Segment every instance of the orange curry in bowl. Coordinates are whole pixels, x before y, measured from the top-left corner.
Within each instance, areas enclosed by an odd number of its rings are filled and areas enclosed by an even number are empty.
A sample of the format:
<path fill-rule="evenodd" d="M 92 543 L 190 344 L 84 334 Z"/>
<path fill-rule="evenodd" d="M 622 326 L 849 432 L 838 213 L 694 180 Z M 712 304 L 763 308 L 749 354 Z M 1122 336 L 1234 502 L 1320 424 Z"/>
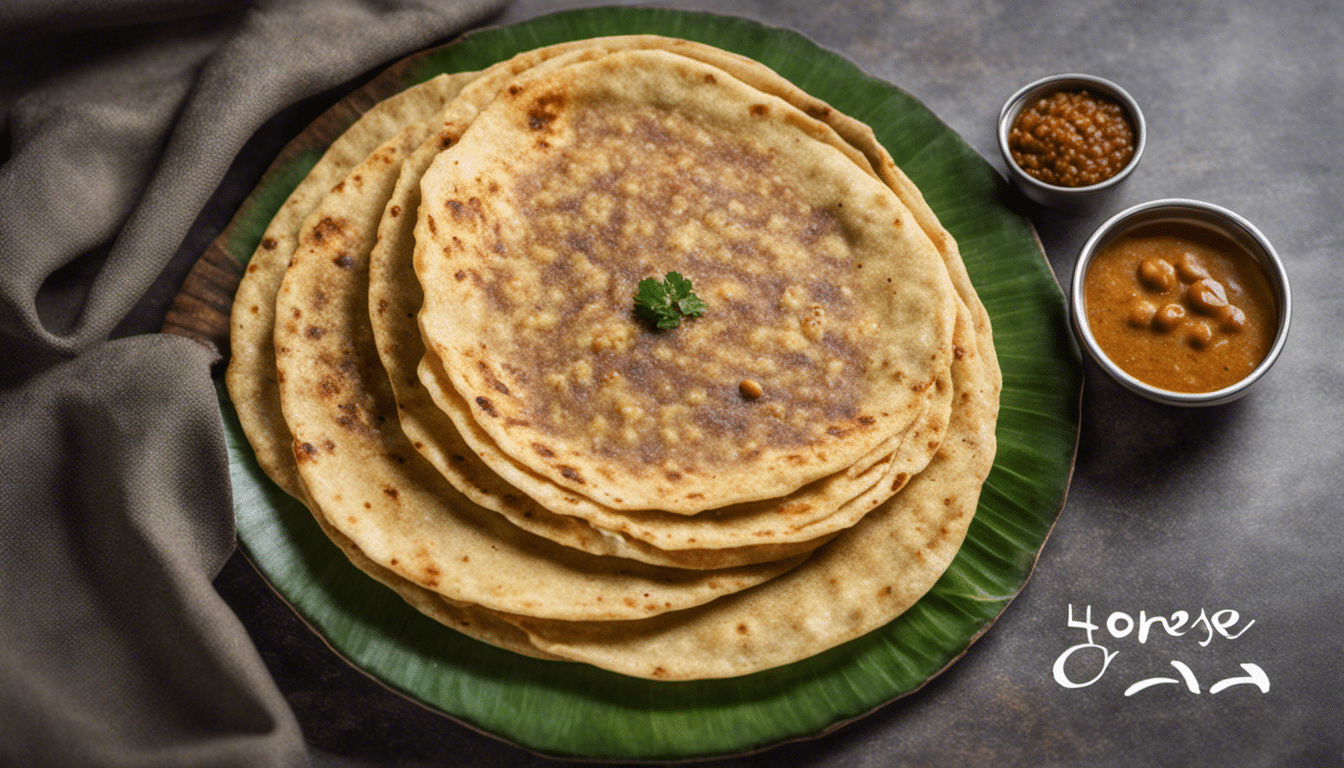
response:
<path fill-rule="evenodd" d="M 1099 347 L 1120 369 L 1149 385 L 1174 392 L 1193 393 L 1212 392 L 1235 384 L 1251 373 L 1269 353 L 1276 333 L 1278 316 L 1273 291 L 1261 266 L 1249 252 L 1218 232 L 1190 225 L 1156 224 L 1135 229 L 1112 241 L 1091 260 L 1084 281 L 1086 320 Z"/>

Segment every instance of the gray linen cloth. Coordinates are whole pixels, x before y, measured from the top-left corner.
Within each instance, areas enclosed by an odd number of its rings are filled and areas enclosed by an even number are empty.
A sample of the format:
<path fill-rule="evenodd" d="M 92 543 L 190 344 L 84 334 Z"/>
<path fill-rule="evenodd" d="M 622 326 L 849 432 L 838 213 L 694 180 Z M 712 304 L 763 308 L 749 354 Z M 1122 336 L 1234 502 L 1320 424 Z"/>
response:
<path fill-rule="evenodd" d="M 488 18 L 501 0 L 262 0 L 251 2 L 162 0 L 0 0 L 0 106 L 7 116 L 0 164 L 0 766 L 300 766 L 308 761 L 297 723 L 243 628 L 210 584 L 236 544 L 220 413 L 208 373 L 213 353 L 186 339 L 154 334 L 108 339 L 167 265 L 245 142 L 277 111 Z"/>

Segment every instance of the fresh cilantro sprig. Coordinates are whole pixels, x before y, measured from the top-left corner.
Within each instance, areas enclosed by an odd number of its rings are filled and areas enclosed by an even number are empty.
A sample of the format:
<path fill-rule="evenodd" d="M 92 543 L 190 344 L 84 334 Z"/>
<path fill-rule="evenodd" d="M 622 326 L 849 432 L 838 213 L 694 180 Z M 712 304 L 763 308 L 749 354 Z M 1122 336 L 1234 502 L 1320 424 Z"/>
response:
<path fill-rule="evenodd" d="M 701 316 L 707 308 L 706 303 L 693 292 L 691 280 L 676 272 L 667 272 L 664 281 L 656 278 L 647 278 L 639 282 L 635 300 L 636 311 L 643 317 L 656 324 L 659 329 L 673 328 L 679 325 L 682 315 L 691 316 Z"/>

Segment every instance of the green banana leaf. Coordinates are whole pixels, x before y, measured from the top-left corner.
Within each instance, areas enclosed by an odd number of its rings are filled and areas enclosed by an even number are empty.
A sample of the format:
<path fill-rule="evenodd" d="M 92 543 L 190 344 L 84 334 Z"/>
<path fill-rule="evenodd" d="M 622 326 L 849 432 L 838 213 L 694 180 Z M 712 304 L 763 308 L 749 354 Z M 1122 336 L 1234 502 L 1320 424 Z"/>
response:
<path fill-rule="evenodd" d="M 447 46 L 415 55 L 396 71 L 406 86 L 444 72 L 479 69 L 528 49 L 569 40 L 613 34 L 653 33 L 701 41 L 757 59 L 831 105 L 869 124 L 958 241 L 968 270 L 992 318 L 1004 379 L 996 459 L 964 546 L 937 585 L 907 613 L 863 637 L 795 664 L 734 679 L 684 682 L 657 682 L 626 677 L 580 664 L 529 659 L 470 639 L 427 619 L 351 565 L 323 534 L 306 509 L 274 486 L 257 466 L 222 385 L 218 388 L 228 436 L 240 546 L 266 579 L 341 656 L 395 690 L 477 729 L 544 755 L 598 759 L 675 760 L 736 754 L 827 732 L 919 688 L 962 655 L 1023 588 L 1064 502 L 1074 459 L 1082 376 L 1078 354 L 1067 329 L 1065 302 L 1029 223 L 1003 206 L 1006 184 L 988 163 L 914 98 L 788 30 L 733 17 L 648 8 L 593 8 L 551 15 L 509 27 L 480 30 Z M 229 252 L 246 262 L 273 213 L 318 157 L 311 152 L 292 155 L 257 189 L 222 240 Z"/>

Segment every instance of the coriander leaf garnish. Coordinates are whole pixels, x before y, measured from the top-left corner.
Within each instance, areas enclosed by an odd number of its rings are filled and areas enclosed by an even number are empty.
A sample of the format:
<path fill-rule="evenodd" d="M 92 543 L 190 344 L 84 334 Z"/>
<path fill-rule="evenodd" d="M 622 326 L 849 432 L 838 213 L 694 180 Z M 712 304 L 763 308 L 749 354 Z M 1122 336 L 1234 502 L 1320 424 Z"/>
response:
<path fill-rule="evenodd" d="M 706 303 L 694 293 L 691 280 L 676 272 L 667 272 L 663 281 L 653 278 L 646 278 L 640 281 L 635 298 L 636 311 L 643 317 L 655 323 L 657 328 L 664 329 L 676 327 L 680 322 L 681 316 L 701 316 L 707 308 Z"/>

